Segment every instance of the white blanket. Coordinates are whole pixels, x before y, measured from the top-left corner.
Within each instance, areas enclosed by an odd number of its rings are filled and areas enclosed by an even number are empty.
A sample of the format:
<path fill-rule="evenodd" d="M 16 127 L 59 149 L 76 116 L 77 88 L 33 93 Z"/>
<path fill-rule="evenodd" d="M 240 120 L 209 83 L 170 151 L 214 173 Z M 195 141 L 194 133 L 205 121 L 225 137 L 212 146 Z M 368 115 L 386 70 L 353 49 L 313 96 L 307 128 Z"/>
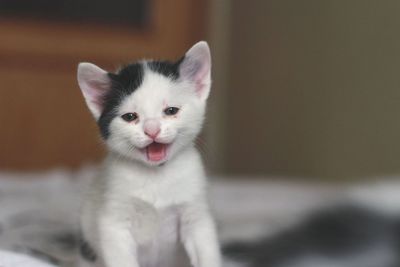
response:
<path fill-rule="evenodd" d="M 54 267 L 54 266 L 38 260 L 29 256 L 21 254 L 8 251 L 0 251 L 0 266 L 3 267 Z"/>
<path fill-rule="evenodd" d="M 86 186 L 88 179 L 95 175 L 96 167 L 87 167 L 75 172 L 64 170 L 56 170 L 40 173 L 0 173 L 0 249 L 17 252 L 56 262 L 59 266 L 73 266 L 76 255 L 76 237 L 79 231 L 78 222 L 78 213 L 82 190 Z M 375 197 L 377 193 L 387 196 L 387 187 L 377 186 L 368 186 L 361 188 L 352 186 L 348 189 L 342 186 L 320 185 L 301 182 L 288 182 L 281 178 L 274 178 L 261 180 L 243 179 L 213 178 L 210 187 L 210 200 L 218 226 L 221 241 L 251 239 L 271 234 L 288 227 L 299 221 L 313 209 L 340 199 L 360 199 L 365 202 L 375 199 L 384 199 Z M 0 267 L 16 267 L 20 266 L 33 267 L 50 265 L 39 265 L 33 262 L 28 264 L 29 258 L 25 257 L 18 259 L 16 254 L 3 251 L 0 255 Z M 389 187 L 395 196 L 400 196 L 400 185 L 391 183 Z M 400 205 L 400 199 L 396 199 L 396 210 Z M 386 200 L 392 204 L 393 200 Z"/>

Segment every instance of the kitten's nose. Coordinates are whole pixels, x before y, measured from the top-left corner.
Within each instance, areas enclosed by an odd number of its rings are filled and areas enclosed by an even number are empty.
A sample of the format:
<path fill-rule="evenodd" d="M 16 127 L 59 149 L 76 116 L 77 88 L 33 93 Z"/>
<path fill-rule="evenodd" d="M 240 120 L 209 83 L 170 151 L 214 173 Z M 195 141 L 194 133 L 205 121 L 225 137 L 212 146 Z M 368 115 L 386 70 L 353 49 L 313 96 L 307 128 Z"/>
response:
<path fill-rule="evenodd" d="M 159 133 L 161 129 L 160 128 L 160 123 L 158 120 L 154 119 L 147 119 L 144 123 L 144 132 L 145 134 L 153 139 L 155 139 Z"/>

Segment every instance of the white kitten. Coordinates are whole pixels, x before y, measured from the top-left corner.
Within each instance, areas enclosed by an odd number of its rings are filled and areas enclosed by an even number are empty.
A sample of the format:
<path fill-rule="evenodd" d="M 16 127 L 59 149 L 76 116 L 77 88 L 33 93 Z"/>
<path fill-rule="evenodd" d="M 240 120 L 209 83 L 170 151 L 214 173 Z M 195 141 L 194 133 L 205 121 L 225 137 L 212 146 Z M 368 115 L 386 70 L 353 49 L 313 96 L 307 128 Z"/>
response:
<path fill-rule="evenodd" d="M 220 256 L 214 224 L 209 212 L 206 197 L 206 181 L 201 159 L 193 144 L 194 140 L 200 131 L 204 119 L 206 100 L 209 94 L 211 81 L 210 77 L 211 65 L 210 51 L 206 42 L 199 42 L 190 49 L 181 60 L 172 63 L 165 61 L 144 61 L 128 65 L 114 74 L 109 73 L 90 63 L 80 63 L 78 69 L 78 81 L 87 104 L 98 123 L 101 134 L 109 150 L 109 154 L 98 177 L 93 181 L 83 206 L 82 223 L 81 266 L 112 267 L 164 267 L 171 266 L 220 267 Z"/>

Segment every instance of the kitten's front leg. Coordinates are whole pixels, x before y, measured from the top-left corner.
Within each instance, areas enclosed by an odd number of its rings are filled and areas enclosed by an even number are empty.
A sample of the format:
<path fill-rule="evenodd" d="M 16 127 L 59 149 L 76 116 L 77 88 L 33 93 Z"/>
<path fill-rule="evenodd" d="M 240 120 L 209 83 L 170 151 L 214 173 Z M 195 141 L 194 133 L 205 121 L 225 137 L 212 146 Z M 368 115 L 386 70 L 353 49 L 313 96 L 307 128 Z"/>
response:
<path fill-rule="evenodd" d="M 182 242 L 190 259 L 192 266 L 197 267 L 221 267 L 221 259 L 219 246 L 215 226 L 206 204 L 201 202 L 199 203 L 192 203 L 184 207 L 180 216 L 181 228 L 180 230 Z"/>
<path fill-rule="evenodd" d="M 101 257 L 105 267 L 139 267 L 137 256 L 137 245 L 130 229 L 131 225 L 128 219 L 108 217 L 104 217 L 99 220 L 98 231 L 99 229 L 99 246 Z"/>

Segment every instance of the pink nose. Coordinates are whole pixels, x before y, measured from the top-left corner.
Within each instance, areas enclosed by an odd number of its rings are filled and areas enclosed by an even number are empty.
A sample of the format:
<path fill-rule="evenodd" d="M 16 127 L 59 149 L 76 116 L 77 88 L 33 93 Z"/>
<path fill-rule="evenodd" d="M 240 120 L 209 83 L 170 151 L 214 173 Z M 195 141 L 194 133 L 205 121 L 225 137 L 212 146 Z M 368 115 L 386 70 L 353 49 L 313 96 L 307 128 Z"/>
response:
<path fill-rule="evenodd" d="M 158 120 L 154 119 L 147 119 L 144 123 L 144 133 L 153 139 L 155 139 L 159 133 L 161 129 L 160 128 L 160 123 Z"/>

